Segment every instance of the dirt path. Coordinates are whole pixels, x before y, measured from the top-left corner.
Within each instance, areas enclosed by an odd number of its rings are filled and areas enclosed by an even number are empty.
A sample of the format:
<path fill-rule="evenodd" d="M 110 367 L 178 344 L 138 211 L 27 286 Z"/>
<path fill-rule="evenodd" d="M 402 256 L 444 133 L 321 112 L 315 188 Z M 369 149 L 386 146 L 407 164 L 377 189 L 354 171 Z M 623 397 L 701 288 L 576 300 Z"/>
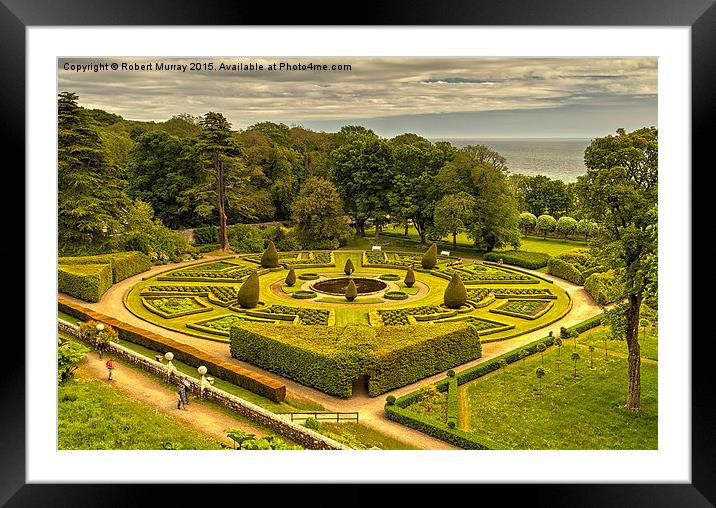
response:
<path fill-rule="evenodd" d="M 195 429 L 219 441 L 233 445 L 233 441 L 227 438 L 224 429 L 231 428 L 238 429 L 261 436 L 266 434 L 265 430 L 250 425 L 242 421 L 238 421 L 227 414 L 211 407 L 191 397 L 186 410 L 177 410 L 177 393 L 146 374 L 142 373 L 123 363 L 119 363 L 113 374 L 113 381 L 108 381 L 108 372 L 105 366 L 106 359 L 100 359 L 96 353 L 88 353 L 74 375 L 79 378 L 97 379 L 124 393 L 133 399 L 173 418 L 187 426 Z"/>
<path fill-rule="evenodd" d="M 415 390 L 423 384 L 435 382 L 445 378 L 445 371 L 376 397 L 371 397 L 364 393 L 357 394 L 348 399 L 337 398 L 242 361 L 237 360 L 230 356 L 228 344 L 194 337 L 160 327 L 136 317 L 124 307 L 123 296 L 126 291 L 144 278 L 169 269 L 196 262 L 196 260 L 172 265 L 158 266 L 112 286 L 98 303 L 91 304 L 70 297 L 66 297 L 80 304 L 128 323 L 193 346 L 225 361 L 240 366 L 281 381 L 286 385 L 288 395 L 294 395 L 320 403 L 329 411 L 359 411 L 361 423 L 395 438 L 425 449 L 437 450 L 457 448 L 443 441 L 436 439 L 387 419 L 384 413 L 385 396 L 392 395 L 398 397 Z M 459 371 L 487 361 L 506 352 L 543 337 L 550 331 L 557 335 L 561 326 L 570 327 L 601 312 L 600 308 L 583 288 L 558 278 L 531 270 L 520 269 L 553 281 L 556 285 L 569 292 L 573 300 L 573 307 L 567 315 L 550 325 L 511 339 L 483 344 L 481 358 L 453 368 Z"/>

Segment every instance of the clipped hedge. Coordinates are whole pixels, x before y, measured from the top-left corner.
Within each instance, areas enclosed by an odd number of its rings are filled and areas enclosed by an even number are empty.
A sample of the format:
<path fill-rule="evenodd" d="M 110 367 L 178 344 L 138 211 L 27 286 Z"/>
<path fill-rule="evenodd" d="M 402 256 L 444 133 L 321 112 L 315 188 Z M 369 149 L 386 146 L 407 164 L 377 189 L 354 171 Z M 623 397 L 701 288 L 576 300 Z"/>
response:
<path fill-rule="evenodd" d="M 223 361 L 191 346 L 131 325 L 76 304 L 58 296 L 58 309 L 81 320 L 92 319 L 112 326 L 118 333 L 119 339 L 138 344 L 161 353 L 172 352 L 177 360 L 193 367 L 206 366 L 209 372 L 214 376 L 246 389 L 276 402 L 280 402 L 285 399 L 286 391 L 285 385 L 279 381 L 255 372 Z"/>
<path fill-rule="evenodd" d="M 197 245 L 205 245 L 218 244 L 219 240 L 219 228 L 216 226 L 210 225 L 212 226 L 207 226 L 201 227 L 194 229 L 193 234 L 194 243 Z"/>
<path fill-rule="evenodd" d="M 61 265 L 68 264 L 74 265 L 103 264 L 109 264 L 112 271 L 113 284 L 148 270 L 152 265 L 149 256 L 137 251 L 129 251 L 93 256 L 69 257 L 60 257 L 57 263 Z"/>
<path fill-rule="evenodd" d="M 88 302 L 98 302 L 102 296 L 112 285 L 112 270 L 109 264 L 81 264 L 77 265 L 69 264 L 63 264 L 58 266 L 58 291 Z"/>
<path fill-rule="evenodd" d="M 621 293 L 621 288 L 619 283 L 613 270 L 602 273 L 594 273 L 587 277 L 584 283 L 584 288 L 599 305 L 606 305 L 615 302 L 619 297 Z"/>
<path fill-rule="evenodd" d="M 360 345 L 370 333 L 371 327 L 357 325 L 338 327 L 314 326 L 310 325 L 298 327 L 288 324 L 277 323 L 269 328 L 265 326 L 246 322 L 233 325 L 230 332 L 230 351 L 232 357 L 248 362 L 338 397 L 349 397 L 352 393 L 353 380 L 361 374 L 368 350 L 360 347 L 344 347 L 345 343 L 357 337 Z"/>
<path fill-rule="evenodd" d="M 453 428 L 457 426 L 459 414 L 459 399 L 457 377 L 452 375 L 448 380 L 447 401 L 447 421 L 448 427 Z"/>
<path fill-rule="evenodd" d="M 550 274 L 578 285 L 584 285 L 584 280 L 582 274 L 573 264 L 558 257 L 553 257 L 548 261 L 549 272 Z"/>
<path fill-rule="evenodd" d="M 368 387 L 369 395 L 375 396 L 395 388 L 409 384 L 429 376 L 479 358 L 482 354 L 479 333 L 474 327 L 464 322 L 441 324 L 440 328 L 430 324 L 415 324 L 408 333 L 404 327 L 396 326 L 385 326 L 376 328 L 376 337 L 381 346 L 371 354 L 365 372 L 369 376 Z"/>
<path fill-rule="evenodd" d="M 498 262 L 500 258 L 505 263 L 518 266 L 529 269 L 538 269 L 546 266 L 551 257 L 549 254 L 539 252 L 535 252 L 516 250 L 511 251 L 499 252 L 489 252 L 483 258 L 488 261 Z"/>
<path fill-rule="evenodd" d="M 394 300 L 403 300 L 407 299 L 409 295 L 407 293 L 400 291 L 386 291 L 383 296 L 385 299 Z"/>

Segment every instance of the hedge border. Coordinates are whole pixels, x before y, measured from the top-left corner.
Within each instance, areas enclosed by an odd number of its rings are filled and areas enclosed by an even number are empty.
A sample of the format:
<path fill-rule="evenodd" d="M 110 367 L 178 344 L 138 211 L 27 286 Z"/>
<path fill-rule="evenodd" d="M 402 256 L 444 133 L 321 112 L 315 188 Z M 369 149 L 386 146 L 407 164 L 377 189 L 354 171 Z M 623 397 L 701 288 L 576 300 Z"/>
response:
<path fill-rule="evenodd" d="M 64 264 L 58 265 L 57 272 L 58 292 L 63 293 L 88 302 L 99 302 L 103 296 L 113 284 L 112 280 L 112 267 L 108 264 Z"/>
<path fill-rule="evenodd" d="M 523 319 L 531 320 L 535 320 L 541 317 L 549 311 L 554 305 L 554 300 L 541 300 L 532 298 L 527 300 L 538 301 L 543 301 L 548 302 L 544 309 L 540 310 L 537 314 L 533 315 L 526 315 L 515 312 L 507 311 L 500 308 L 490 309 L 489 312 L 500 314 Z M 521 299 L 515 298 L 507 299 L 507 300 L 503 306 L 509 304 L 510 301 L 518 301 Z"/>
<path fill-rule="evenodd" d="M 284 401 L 286 394 L 286 386 L 279 381 L 258 373 L 220 360 L 193 347 L 128 324 L 70 301 L 60 296 L 58 300 L 58 309 L 81 320 L 91 319 L 105 323 L 116 329 L 121 340 L 125 340 L 162 352 L 173 352 L 177 360 L 194 367 L 205 366 L 215 376 L 267 398 L 276 402 Z"/>
<path fill-rule="evenodd" d="M 146 309 L 155 314 L 166 319 L 171 319 L 179 317 L 206 312 L 213 310 L 212 306 L 204 303 L 195 296 L 182 296 L 182 298 L 189 298 L 201 306 L 195 309 L 191 309 L 171 314 L 163 311 L 153 306 L 149 301 L 157 299 L 164 297 L 141 297 L 141 302 Z M 172 299 L 177 297 L 168 297 Z"/>

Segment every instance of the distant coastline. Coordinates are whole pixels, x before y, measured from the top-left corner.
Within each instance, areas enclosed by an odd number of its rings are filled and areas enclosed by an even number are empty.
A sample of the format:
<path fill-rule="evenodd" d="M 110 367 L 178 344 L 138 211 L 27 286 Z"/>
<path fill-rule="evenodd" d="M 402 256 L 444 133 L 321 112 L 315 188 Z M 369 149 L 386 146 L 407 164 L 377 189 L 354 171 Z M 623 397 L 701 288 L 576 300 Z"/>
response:
<path fill-rule="evenodd" d="M 585 174 L 587 170 L 583 162 L 584 149 L 591 143 L 591 138 L 431 138 L 431 141 L 447 141 L 457 147 L 479 144 L 487 146 L 496 151 L 506 158 L 508 167 L 511 173 L 519 173 L 531 176 L 540 174 L 555 179 L 559 179 L 565 182 L 575 182 L 578 176 Z"/>

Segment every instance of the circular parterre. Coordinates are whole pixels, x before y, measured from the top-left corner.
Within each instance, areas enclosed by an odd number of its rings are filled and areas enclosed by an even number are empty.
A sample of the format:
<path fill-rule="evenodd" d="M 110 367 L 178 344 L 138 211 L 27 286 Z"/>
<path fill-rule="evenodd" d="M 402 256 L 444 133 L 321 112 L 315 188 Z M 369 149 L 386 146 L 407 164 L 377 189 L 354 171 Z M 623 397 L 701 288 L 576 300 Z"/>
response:
<path fill-rule="evenodd" d="M 547 280 L 504 265 L 465 261 L 441 255 L 433 269 L 422 269 L 420 253 L 357 251 L 305 251 L 279 253 L 279 267 L 261 268 L 261 254 L 231 256 L 164 271 L 133 285 L 124 296 L 124 305 L 137 317 L 165 328 L 206 339 L 227 342 L 234 357 L 336 396 L 350 396 L 356 379 L 366 379 L 370 395 L 377 395 L 480 357 L 483 342 L 508 339 L 545 326 L 563 317 L 571 308 L 571 298 L 564 290 Z M 255 271 L 259 278 L 259 302 L 254 308 L 245 308 L 237 303 L 237 294 L 244 281 Z M 444 306 L 444 292 L 454 275 L 458 275 L 467 289 L 467 301 L 457 309 Z M 351 279 L 359 294 L 351 302 L 342 294 Z M 412 264 L 416 281 L 408 287 L 403 281 L 407 270 Z M 356 270 L 348 277 L 342 270 L 349 258 Z M 293 268 L 297 278 L 291 286 L 285 282 L 289 270 Z"/>

